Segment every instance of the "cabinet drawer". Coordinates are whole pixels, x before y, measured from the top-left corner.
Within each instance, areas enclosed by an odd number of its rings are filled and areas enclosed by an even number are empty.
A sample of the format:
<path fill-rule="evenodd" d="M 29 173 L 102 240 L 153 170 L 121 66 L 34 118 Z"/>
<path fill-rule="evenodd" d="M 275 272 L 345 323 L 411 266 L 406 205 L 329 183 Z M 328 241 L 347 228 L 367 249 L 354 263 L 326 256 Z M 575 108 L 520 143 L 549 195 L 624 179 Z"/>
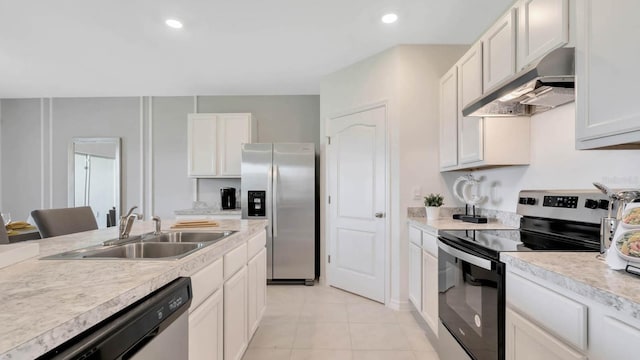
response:
<path fill-rule="evenodd" d="M 252 238 L 248 240 L 248 254 L 247 259 L 251 259 L 256 255 L 263 249 L 265 248 L 266 242 L 266 232 L 263 231 L 257 235 Z"/>
<path fill-rule="evenodd" d="M 422 231 L 419 229 L 415 227 L 411 226 L 409 226 L 409 239 L 411 243 L 415 244 L 420 247 L 422 246 Z"/>
<path fill-rule="evenodd" d="M 587 350 L 587 306 L 573 300 L 513 273 L 507 271 L 506 280 L 506 302 L 518 311 L 578 349 Z"/>
<path fill-rule="evenodd" d="M 422 233 L 423 241 L 422 248 L 433 256 L 437 258 L 438 256 L 437 236 L 424 232 Z"/>
<path fill-rule="evenodd" d="M 190 313 L 194 310 L 207 298 L 218 289 L 221 288 L 223 281 L 223 263 L 222 259 L 220 259 L 208 265 L 191 276 L 193 295 L 192 304 L 189 309 Z"/>
<path fill-rule="evenodd" d="M 236 272 L 244 266 L 247 262 L 247 244 L 245 243 L 227 253 L 224 257 L 224 278 L 225 280 L 232 276 Z"/>

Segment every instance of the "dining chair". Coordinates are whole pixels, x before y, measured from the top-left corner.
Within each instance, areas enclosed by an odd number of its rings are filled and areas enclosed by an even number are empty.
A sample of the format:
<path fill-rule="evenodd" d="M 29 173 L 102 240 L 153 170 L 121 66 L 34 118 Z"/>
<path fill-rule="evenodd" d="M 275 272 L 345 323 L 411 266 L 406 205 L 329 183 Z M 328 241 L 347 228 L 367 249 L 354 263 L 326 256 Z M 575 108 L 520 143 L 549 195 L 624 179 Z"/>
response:
<path fill-rule="evenodd" d="M 0 215 L 0 244 L 8 244 L 10 243 L 6 229 L 4 225 L 4 220 L 2 217 L 2 215 Z"/>
<path fill-rule="evenodd" d="M 58 236 L 80 232 L 98 229 L 98 226 L 92 210 L 89 206 L 82 207 L 34 210 L 30 213 L 42 238 Z"/>

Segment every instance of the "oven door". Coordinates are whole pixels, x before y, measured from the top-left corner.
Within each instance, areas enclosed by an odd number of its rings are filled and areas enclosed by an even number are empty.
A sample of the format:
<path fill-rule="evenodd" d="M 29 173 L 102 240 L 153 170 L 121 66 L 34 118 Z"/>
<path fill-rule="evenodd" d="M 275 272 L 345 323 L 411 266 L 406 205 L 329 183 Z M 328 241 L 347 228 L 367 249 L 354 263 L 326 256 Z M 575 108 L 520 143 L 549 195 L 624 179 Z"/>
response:
<path fill-rule="evenodd" d="M 442 323 L 473 360 L 489 360 L 504 359 L 504 264 L 472 253 L 468 250 L 460 247 L 446 239 L 440 238 L 438 242 L 439 250 L 438 254 L 439 270 L 438 280 L 439 292 L 439 316 Z"/>

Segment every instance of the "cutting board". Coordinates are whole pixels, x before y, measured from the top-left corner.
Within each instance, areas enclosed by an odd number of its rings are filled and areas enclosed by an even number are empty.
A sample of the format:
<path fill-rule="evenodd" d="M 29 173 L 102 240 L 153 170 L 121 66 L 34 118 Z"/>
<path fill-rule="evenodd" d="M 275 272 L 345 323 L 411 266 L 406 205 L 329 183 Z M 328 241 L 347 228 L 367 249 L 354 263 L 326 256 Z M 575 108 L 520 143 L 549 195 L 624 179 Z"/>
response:
<path fill-rule="evenodd" d="M 20 262 L 39 255 L 39 243 L 16 243 L 10 244 L 0 245 L 0 269 Z"/>
<path fill-rule="evenodd" d="M 203 219 L 205 220 L 187 220 L 177 221 L 173 226 L 172 224 L 171 229 L 187 229 L 196 228 L 211 227 L 215 227 L 219 226 L 218 222 L 213 220 L 209 220 Z"/>

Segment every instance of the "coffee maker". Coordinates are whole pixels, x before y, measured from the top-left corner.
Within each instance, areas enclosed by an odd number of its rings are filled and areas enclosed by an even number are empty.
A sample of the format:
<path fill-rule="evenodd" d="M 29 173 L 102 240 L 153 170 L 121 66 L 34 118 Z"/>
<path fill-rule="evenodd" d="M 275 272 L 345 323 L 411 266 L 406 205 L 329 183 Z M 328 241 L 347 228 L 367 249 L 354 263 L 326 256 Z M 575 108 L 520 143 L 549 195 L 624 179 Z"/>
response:
<path fill-rule="evenodd" d="M 221 202 L 221 207 L 223 210 L 234 209 L 236 208 L 236 189 L 231 187 L 227 187 L 225 188 L 221 188 L 220 190 Z"/>

